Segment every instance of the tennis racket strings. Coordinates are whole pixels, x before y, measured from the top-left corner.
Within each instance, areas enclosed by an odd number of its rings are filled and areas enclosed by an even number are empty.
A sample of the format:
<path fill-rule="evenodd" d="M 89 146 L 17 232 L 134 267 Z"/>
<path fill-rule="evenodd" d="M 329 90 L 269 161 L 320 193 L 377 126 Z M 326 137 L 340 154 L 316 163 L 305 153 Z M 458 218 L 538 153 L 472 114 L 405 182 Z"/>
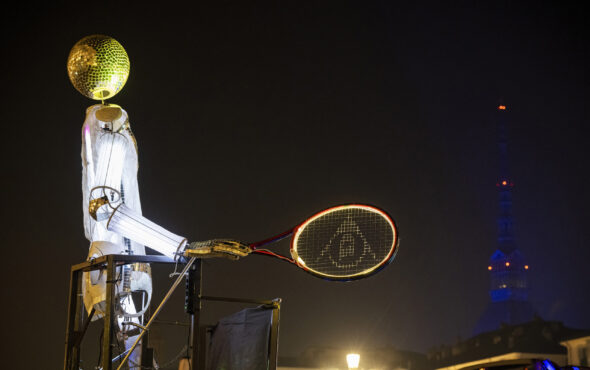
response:
<path fill-rule="evenodd" d="M 328 209 L 311 218 L 297 228 L 292 244 L 291 253 L 296 263 L 311 272 L 327 278 L 345 279 L 365 276 L 389 263 L 394 255 L 397 239 L 396 228 L 390 217 L 382 211 L 374 207 L 363 205 L 345 205 Z"/>

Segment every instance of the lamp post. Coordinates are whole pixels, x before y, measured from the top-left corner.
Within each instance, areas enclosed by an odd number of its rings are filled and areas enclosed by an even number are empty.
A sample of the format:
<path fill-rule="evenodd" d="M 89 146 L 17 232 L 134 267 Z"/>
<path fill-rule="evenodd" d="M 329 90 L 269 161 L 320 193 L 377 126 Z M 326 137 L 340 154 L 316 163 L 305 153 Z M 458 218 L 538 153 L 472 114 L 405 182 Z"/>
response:
<path fill-rule="evenodd" d="M 360 355 L 359 354 L 351 353 L 346 355 L 347 364 L 349 369 L 357 369 L 359 366 L 360 359 Z"/>

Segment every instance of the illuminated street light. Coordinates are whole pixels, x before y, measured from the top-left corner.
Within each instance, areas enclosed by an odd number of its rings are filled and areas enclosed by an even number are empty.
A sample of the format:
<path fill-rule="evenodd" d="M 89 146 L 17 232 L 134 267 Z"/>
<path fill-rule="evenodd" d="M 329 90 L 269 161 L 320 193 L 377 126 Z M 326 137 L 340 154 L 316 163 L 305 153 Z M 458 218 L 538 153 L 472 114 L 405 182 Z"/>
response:
<path fill-rule="evenodd" d="M 349 369 L 357 369 L 359 366 L 360 359 L 360 355 L 358 354 L 347 354 L 346 356 L 347 364 Z"/>
<path fill-rule="evenodd" d="M 180 360 L 178 370 L 190 370 L 190 358 L 185 357 Z"/>

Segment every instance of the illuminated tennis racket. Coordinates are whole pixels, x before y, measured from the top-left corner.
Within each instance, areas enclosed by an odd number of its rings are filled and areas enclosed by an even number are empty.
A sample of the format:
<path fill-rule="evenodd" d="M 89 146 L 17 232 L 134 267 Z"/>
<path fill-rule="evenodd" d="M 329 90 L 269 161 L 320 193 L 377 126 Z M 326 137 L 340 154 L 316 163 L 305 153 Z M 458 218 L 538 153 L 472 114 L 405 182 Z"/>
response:
<path fill-rule="evenodd" d="M 228 240 L 214 240 L 191 244 L 192 250 L 186 250 L 186 255 L 204 258 L 209 257 L 225 257 L 237 259 L 251 253 L 271 256 L 296 265 L 314 276 L 330 280 L 345 281 L 363 278 L 374 274 L 392 261 L 397 250 L 398 236 L 396 227 L 391 217 L 384 211 L 371 206 L 354 204 L 332 207 L 314 215 L 301 224 L 285 232 L 271 238 L 251 244 Z M 276 253 L 262 247 L 286 238 L 292 235 L 290 251 L 291 258 Z"/>

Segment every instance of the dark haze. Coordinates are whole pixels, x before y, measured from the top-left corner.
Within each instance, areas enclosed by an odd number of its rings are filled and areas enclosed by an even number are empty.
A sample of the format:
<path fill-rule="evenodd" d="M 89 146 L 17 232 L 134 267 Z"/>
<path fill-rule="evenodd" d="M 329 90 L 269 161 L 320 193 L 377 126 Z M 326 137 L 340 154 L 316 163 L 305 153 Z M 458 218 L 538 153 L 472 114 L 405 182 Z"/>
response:
<path fill-rule="evenodd" d="M 589 41 L 585 14 L 576 2 L 469 2 L 447 5 L 376 2 L 224 2 L 203 6 L 161 1 L 158 6 L 107 1 L 37 6 L 23 4 L 3 14 L 2 87 L 2 218 L 3 282 L 2 369 L 55 369 L 62 368 L 70 265 L 84 261 L 88 248 L 82 228 L 80 134 L 86 107 L 95 104 L 72 88 L 65 71 L 69 49 L 83 36 L 99 33 L 114 37 L 125 47 L 131 61 L 131 74 L 124 90 L 111 101 L 127 109 L 139 147 L 139 182 L 144 215 L 190 241 L 224 237 L 254 242 L 279 233 L 329 205 L 352 202 L 375 204 L 391 213 L 398 225 L 402 242 L 395 262 L 374 277 L 350 283 L 327 283 L 277 260 L 253 256 L 238 262 L 210 260 L 204 266 L 204 293 L 209 295 L 283 300 L 279 355 L 296 356 L 311 344 L 353 348 L 384 346 L 420 351 L 468 337 L 488 301 L 488 260 L 495 249 L 497 202 L 495 185 L 498 173 L 496 129 L 492 116 L 501 98 L 509 112 L 509 153 L 513 183 L 516 243 L 529 262 L 530 299 L 541 317 L 578 328 L 590 328 L 588 263 L 590 256 L 587 125 Z M 162 362 L 175 356 L 187 340 L 185 328 L 161 328 L 152 333 Z M 154 267 L 155 305 L 172 282 L 170 266 Z M 209 323 L 242 307 L 206 303 L 202 320 Z M 182 321 L 183 290 L 179 290 L 162 315 L 162 319 Z M 86 356 L 96 356 L 99 330 L 92 328 L 85 340 Z"/>

